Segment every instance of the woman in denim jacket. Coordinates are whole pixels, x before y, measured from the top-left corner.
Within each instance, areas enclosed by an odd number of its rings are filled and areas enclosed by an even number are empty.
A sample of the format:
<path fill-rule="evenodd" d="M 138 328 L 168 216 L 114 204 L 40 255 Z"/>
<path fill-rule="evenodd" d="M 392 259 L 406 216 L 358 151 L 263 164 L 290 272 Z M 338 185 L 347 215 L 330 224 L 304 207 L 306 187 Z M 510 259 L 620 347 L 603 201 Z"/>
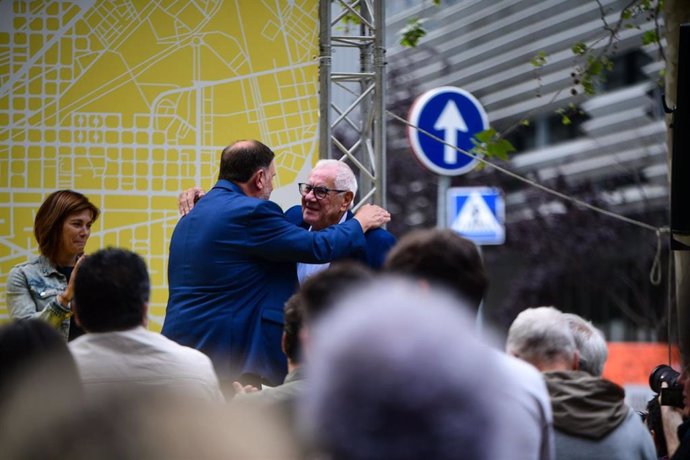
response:
<path fill-rule="evenodd" d="M 82 194 L 69 190 L 60 190 L 50 194 L 39 208 L 34 221 L 34 234 L 39 245 L 40 255 L 25 263 L 19 264 L 12 268 L 8 276 L 6 294 L 7 305 L 11 317 L 18 319 L 40 318 L 60 329 L 66 339 L 70 340 L 82 334 L 81 329 L 70 321 L 71 313 L 70 303 L 73 296 L 73 280 L 90 234 L 91 225 L 99 216 L 99 209 Z"/>

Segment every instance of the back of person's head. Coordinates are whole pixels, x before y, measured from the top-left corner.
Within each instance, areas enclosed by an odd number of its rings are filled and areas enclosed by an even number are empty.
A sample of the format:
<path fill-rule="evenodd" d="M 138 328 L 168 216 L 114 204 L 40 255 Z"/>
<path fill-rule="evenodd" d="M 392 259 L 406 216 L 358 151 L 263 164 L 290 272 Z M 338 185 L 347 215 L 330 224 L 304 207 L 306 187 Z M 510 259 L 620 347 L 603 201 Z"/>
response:
<path fill-rule="evenodd" d="M 384 264 L 384 270 L 393 273 L 402 274 L 442 286 L 459 296 L 475 311 L 479 308 L 480 303 L 488 287 L 488 279 L 482 259 L 478 249 L 474 243 L 462 237 L 454 231 L 449 229 L 426 229 L 411 232 L 402 237 L 392 249 L 388 255 Z"/>
<path fill-rule="evenodd" d="M 38 210 L 34 222 L 34 234 L 39 246 L 40 252 L 54 264 L 61 248 L 63 224 L 70 215 L 87 210 L 91 213 L 92 222 L 96 220 L 99 215 L 99 209 L 88 200 L 83 194 L 70 190 L 59 190 L 49 194 Z"/>
<path fill-rule="evenodd" d="M 603 370 L 608 356 L 607 344 L 603 333 L 591 323 L 578 315 L 570 313 L 564 313 L 564 314 L 575 340 L 576 347 L 579 353 L 579 369 L 588 373 L 591 375 L 599 377 L 603 374 Z"/>
<path fill-rule="evenodd" d="M 74 377 L 73 382 L 78 382 L 76 366 L 65 341 L 61 334 L 47 323 L 37 319 L 30 319 L 13 322 L 0 327 L 0 394 L 5 395 L 9 387 L 33 373 L 39 368 L 45 368 L 49 366 L 62 372 L 68 377 Z"/>
<path fill-rule="evenodd" d="M 360 263 L 352 261 L 344 261 L 331 264 L 328 269 L 321 271 L 310 277 L 301 285 L 300 292 L 305 320 L 310 323 L 314 321 L 325 312 L 329 310 L 338 300 L 355 292 L 370 281 L 374 275 L 373 271 Z"/>
<path fill-rule="evenodd" d="M 87 460 L 190 459 L 194 458 L 228 460 L 298 459 L 297 450 L 287 431 L 279 425 L 272 412 L 265 408 L 259 411 L 237 406 L 213 405 L 173 397 L 165 392 L 128 392 L 108 394 L 103 397 L 78 401 L 66 401 L 56 397 L 48 404 L 36 405 L 36 399 L 25 399 L 22 405 L 15 405 L 7 414 L 1 414 L 0 444 L 3 449 L 2 457 L 18 460 Z M 43 382 L 40 391 L 51 394 L 50 382 Z"/>
<path fill-rule="evenodd" d="M 302 347 L 300 339 L 300 333 L 303 323 L 303 318 L 301 302 L 301 295 L 298 293 L 291 296 L 286 302 L 284 306 L 284 333 L 283 346 L 285 354 L 290 361 L 296 364 L 301 362 L 302 352 Z"/>
<path fill-rule="evenodd" d="M 260 169 L 269 167 L 275 156 L 273 151 L 267 146 L 256 140 L 240 140 L 226 147 L 222 152 L 220 165 L 219 178 L 237 183 L 246 183 Z"/>
<path fill-rule="evenodd" d="M 525 309 L 518 315 L 511 325 L 508 332 L 506 347 L 507 352 L 532 364 L 540 370 L 549 370 L 553 365 L 563 363 L 572 363 L 577 352 L 574 339 L 567 321 L 562 312 L 552 307 L 538 307 Z"/>
<path fill-rule="evenodd" d="M 499 384 L 493 354 L 473 336 L 473 322 L 456 299 L 422 287 L 408 280 L 382 278 L 345 298 L 316 322 L 312 330 L 310 359 L 306 362 L 309 388 L 300 402 L 301 421 L 316 450 L 334 459 L 378 459 L 415 460 L 420 459 L 493 458 L 492 446 L 499 442 L 494 435 L 496 419 L 502 416 L 499 402 L 495 397 Z"/>
<path fill-rule="evenodd" d="M 87 332 L 105 332 L 130 329 L 144 324 L 146 311 L 150 290 L 149 278 L 145 262 L 139 255 L 128 250 L 115 248 L 107 248 L 89 255 L 80 265 L 75 278 L 73 308 L 78 322 Z"/>

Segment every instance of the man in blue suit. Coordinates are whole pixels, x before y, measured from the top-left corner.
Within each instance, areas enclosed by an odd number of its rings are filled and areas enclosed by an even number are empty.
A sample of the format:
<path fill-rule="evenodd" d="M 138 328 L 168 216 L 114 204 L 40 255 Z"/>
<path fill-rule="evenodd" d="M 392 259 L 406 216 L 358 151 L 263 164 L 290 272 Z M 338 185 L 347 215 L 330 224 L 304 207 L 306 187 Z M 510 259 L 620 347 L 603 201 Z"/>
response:
<path fill-rule="evenodd" d="M 222 152 L 218 183 L 177 225 L 171 239 L 168 271 L 169 297 L 162 333 L 178 343 L 196 348 L 210 356 L 222 381 L 240 378 L 243 383 L 281 382 L 286 372 L 285 358 L 280 347 L 283 318 L 282 307 L 295 288 L 296 280 L 295 262 L 322 263 L 363 251 L 366 245 L 364 233 L 389 221 L 391 216 L 379 206 L 366 205 L 350 220 L 321 232 L 309 232 L 287 221 L 278 205 L 268 200 L 272 191 L 275 172 L 274 152 L 258 141 L 237 141 Z"/>
<path fill-rule="evenodd" d="M 319 160 L 310 173 L 306 183 L 299 184 L 299 190 L 302 197 L 301 205 L 295 205 L 284 212 L 289 221 L 308 230 L 317 231 L 340 223 L 355 217 L 350 210 L 358 188 L 357 179 L 350 167 L 344 162 L 336 160 Z M 365 232 L 366 250 L 353 253 L 343 258 L 358 261 L 376 270 L 380 269 L 389 251 L 396 244 L 396 238 L 389 232 L 382 228 L 375 228 Z M 186 215 L 205 193 L 199 186 L 181 192 L 178 205 L 181 215 Z M 319 264 L 298 263 L 298 275 L 300 283 L 310 275 L 328 267 L 329 263 Z"/>
<path fill-rule="evenodd" d="M 309 175 L 306 183 L 299 183 L 299 190 L 302 197 L 301 204 L 290 208 L 285 213 L 288 220 L 311 231 L 318 231 L 343 222 L 353 218 L 353 214 L 349 210 L 352 206 L 358 187 L 355 175 L 346 163 L 336 160 L 319 160 Z M 369 231 L 365 234 L 366 244 L 365 250 L 350 254 L 347 258 L 356 260 L 375 269 L 381 268 L 387 254 L 396 241 L 395 237 L 389 232 L 382 228 L 377 228 Z M 314 264 L 299 262 L 297 268 L 300 284 L 312 274 L 327 268 L 329 264 Z"/>

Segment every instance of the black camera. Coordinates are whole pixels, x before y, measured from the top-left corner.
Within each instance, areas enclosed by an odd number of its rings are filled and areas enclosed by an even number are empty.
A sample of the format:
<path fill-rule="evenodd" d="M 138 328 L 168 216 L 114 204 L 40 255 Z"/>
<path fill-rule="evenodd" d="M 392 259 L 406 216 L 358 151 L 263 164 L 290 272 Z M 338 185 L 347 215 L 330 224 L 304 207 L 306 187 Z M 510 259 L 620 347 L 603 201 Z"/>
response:
<path fill-rule="evenodd" d="M 649 382 L 650 388 L 655 392 L 660 394 L 661 405 L 672 406 L 681 408 L 684 407 L 682 394 L 683 388 L 678 382 L 680 374 L 668 365 L 660 364 L 650 373 Z M 668 386 L 662 389 L 661 383 L 666 382 Z"/>

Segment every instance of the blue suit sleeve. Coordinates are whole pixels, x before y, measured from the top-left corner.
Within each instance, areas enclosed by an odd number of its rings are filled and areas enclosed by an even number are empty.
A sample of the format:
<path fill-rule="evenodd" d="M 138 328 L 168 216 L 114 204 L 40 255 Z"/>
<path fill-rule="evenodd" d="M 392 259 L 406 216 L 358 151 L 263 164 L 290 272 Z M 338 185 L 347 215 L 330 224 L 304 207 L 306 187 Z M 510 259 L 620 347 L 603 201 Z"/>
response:
<path fill-rule="evenodd" d="M 290 208 L 285 212 L 285 216 L 288 221 L 294 224 L 299 226 L 306 227 L 303 219 L 302 208 L 299 204 Z"/>
<path fill-rule="evenodd" d="M 374 229 L 367 232 L 365 236 L 367 245 L 367 263 L 370 267 L 378 270 L 382 267 L 389 251 L 396 244 L 396 238 L 389 232 L 383 229 Z"/>
<path fill-rule="evenodd" d="M 352 219 L 319 232 L 310 232 L 288 221 L 275 203 L 268 201 L 264 201 L 256 206 L 253 211 L 247 217 L 246 227 L 249 233 L 246 242 L 246 251 L 269 260 L 282 261 L 316 263 L 325 263 L 364 250 L 366 246 L 366 241 L 358 220 Z"/>

